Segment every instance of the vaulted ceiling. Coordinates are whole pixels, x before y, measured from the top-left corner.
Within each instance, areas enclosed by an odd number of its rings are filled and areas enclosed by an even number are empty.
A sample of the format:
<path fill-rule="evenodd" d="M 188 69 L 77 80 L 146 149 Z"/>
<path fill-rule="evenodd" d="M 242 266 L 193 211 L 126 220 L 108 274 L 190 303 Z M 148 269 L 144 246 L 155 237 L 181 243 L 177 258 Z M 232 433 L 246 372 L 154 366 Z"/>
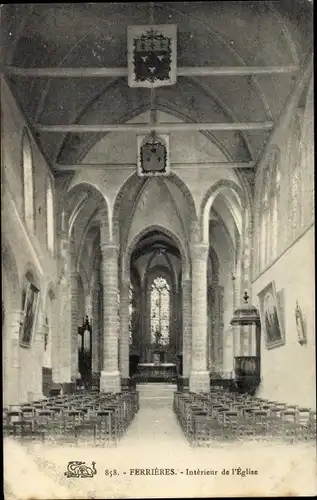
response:
<path fill-rule="evenodd" d="M 227 76 L 179 76 L 175 85 L 158 89 L 156 93 L 157 108 L 172 114 L 187 122 L 261 122 L 277 120 L 312 47 L 312 3 L 306 0 L 253 1 L 162 2 L 153 3 L 153 24 L 177 24 L 177 67 L 235 66 L 280 67 L 295 65 L 299 70 L 265 75 Z M 88 78 L 48 78 L 19 76 L 6 67 L 26 68 L 127 67 L 127 25 L 149 24 L 150 3 L 110 3 L 2 4 L 2 62 L 10 86 L 26 115 L 30 125 L 103 124 L 122 123 L 150 108 L 150 90 L 141 88 L 129 88 L 126 77 Z M 51 163 L 76 163 L 81 157 L 104 134 L 100 133 L 60 133 L 38 132 L 39 143 Z M 269 136 L 270 130 L 228 131 L 203 132 L 213 141 L 219 145 L 232 161 L 256 160 Z M 228 144 L 236 144 L 231 151 Z"/>

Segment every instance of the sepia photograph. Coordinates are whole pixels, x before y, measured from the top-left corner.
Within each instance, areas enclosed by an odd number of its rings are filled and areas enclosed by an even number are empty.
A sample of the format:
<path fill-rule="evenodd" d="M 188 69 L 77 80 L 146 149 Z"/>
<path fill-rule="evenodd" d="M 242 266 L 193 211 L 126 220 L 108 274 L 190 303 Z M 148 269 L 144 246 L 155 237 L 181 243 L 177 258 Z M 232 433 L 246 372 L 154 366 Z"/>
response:
<path fill-rule="evenodd" d="M 316 405 L 314 137 L 313 0 L 208 0 L 204 1 L 0 3 L 1 61 L 1 180 L 3 443 L 5 500 L 57 500 L 175 498 L 316 497 Z"/>

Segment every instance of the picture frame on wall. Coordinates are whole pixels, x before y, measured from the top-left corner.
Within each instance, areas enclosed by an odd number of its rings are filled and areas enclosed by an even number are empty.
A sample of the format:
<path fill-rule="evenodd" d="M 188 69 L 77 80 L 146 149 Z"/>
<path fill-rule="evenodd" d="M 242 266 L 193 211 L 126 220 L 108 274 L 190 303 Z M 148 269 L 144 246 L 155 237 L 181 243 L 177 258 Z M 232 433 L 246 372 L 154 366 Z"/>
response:
<path fill-rule="evenodd" d="M 20 331 L 20 345 L 27 348 L 31 347 L 35 328 L 38 308 L 39 298 L 39 291 L 32 283 L 28 282 L 26 288 L 24 300 L 23 311 L 23 318 Z"/>
<path fill-rule="evenodd" d="M 271 349 L 285 345 L 285 334 L 281 309 L 276 291 L 275 282 L 271 281 L 258 295 L 260 303 L 260 311 L 261 329 L 264 334 L 266 349 Z"/>

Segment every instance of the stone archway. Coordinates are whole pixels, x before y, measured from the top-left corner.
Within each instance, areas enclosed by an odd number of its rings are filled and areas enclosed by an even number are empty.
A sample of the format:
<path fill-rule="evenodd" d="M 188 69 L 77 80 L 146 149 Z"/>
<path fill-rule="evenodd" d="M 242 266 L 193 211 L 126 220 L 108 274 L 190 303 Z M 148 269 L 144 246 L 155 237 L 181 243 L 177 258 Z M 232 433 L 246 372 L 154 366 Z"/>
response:
<path fill-rule="evenodd" d="M 182 275 L 184 279 L 189 279 L 190 271 L 190 262 L 187 250 L 183 243 L 172 231 L 159 225 L 151 225 L 144 228 L 133 238 L 126 250 L 125 255 L 123 255 L 123 275 L 124 279 L 129 279 L 129 269 L 131 256 L 134 249 L 137 244 L 143 236 L 152 231 L 158 231 L 164 234 L 174 241 L 176 245 L 179 250 L 181 256 L 182 268 Z"/>
<path fill-rule="evenodd" d="M 138 315 L 140 330 L 138 341 L 134 347 L 134 355 L 138 356 L 140 363 L 153 363 L 154 353 L 158 350 L 162 351 L 162 363 L 174 363 L 177 352 L 176 348 L 180 342 L 176 338 L 181 320 L 181 313 L 176 314 L 176 308 L 181 309 L 181 296 L 177 278 L 181 269 L 183 275 L 189 279 L 189 264 L 187 252 L 179 238 L 171 231 L 158 225 L 150 225 L 139 232 L 131 241 L 123 261 L 123 280 L 126 287 L 131 282 L 132 272 L 137 271 L 140 275 L 140 297 L 138 303 L 140 310 Z M 153 341 L 151 333 L 151 288 L 153 280 L 159 276 L 167 280 L 169 299 L 168 315 L 169 319 L 168 329 L 169 333 L 167 344 L 160 349 L 160 341 Z M 124 312 L 121 308 L 121 318 L 120 333 L 123 340 L 128 334 L 125 330 L 128 323 Z"/>

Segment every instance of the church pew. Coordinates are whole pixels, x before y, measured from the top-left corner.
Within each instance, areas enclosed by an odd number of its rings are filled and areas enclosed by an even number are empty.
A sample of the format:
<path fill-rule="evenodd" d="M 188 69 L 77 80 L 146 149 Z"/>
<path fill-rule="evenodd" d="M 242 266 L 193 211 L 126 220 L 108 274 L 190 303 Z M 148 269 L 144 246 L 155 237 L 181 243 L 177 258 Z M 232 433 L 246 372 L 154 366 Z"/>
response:
<path fill-rule="evenodd" d="M 29 429 L 35 435 L 53 440 L 70 438 L 74 443 L 83 430 L 94 429 L 96 416 L 97 422 L 96 433 L 99 429 L 100 440 L 117 442 L 121 438 L 133 419 L 139 407 L 138 392 L 129 390 L 117 394 L 92 392 L 80 394 L 76 393 L 51 398 L 38 402 L 7 408 L 3 415 L 3 422 L 6 427 L 6 434 L 23 438 L 26 433 L 16 431 L 20 429 Z M 104 412 L 111 416 L 111 423 L 108 427 L 104 425 L 104 421 L 101 417 Z M 17 426 L 12 425 L 14 421 L 18 422 Z M 103 439 L 110 435 L 112 439 Z"/>
<path fill-rule="evenodd" d="M 294 441 L 300 439 L 312 439 L 316 434 L 316 414 L 308 409 L 300 409 L 296 406 L 278 402 L 271 402 L 248 395 L 242 397 L 231 393 L 226 394 L 223 390 L 213 391 L 208 396 L 189 393 L 175 392 L 174 397 L 173 408 L 184 433 L 191 443 L 203 442 L 207 443 L 214 439 L 244 439 L 248 437 L 253 437 L 267 439 L 282 439 L 288 441 Z"/>

